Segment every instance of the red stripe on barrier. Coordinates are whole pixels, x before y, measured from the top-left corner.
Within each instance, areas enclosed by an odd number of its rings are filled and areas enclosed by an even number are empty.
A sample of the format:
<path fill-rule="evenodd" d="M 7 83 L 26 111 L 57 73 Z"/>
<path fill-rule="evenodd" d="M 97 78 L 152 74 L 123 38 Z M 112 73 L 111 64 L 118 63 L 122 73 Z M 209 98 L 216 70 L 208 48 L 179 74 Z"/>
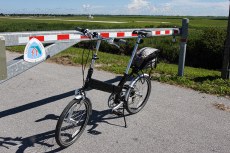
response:
<path fill-rule="evenodd" d="M 170 34 L 170 30 L 166 30 L 165 32 L 166 36 L 168 34 Z"/>
<path fill-rule="evenodd" d="M 100 33 L 101 37 L 105 38 L 109 38 L 109 33 L 101 33 L 101 35 Z"/>
<path fill-rule="evenodd" d="M 44 41 L 44 36 L 33 36 L 29 37 L 29 40 L 33 39 L 31 38 L 35 38 L 38 39 L 40 41 Z"/>
<path fill-rule="evenodd" d="M 156 31 L 156 33 L 155 31 L 156 35 L 160 35 L 161 33 L 161 31 Z"/>
<path fill-rule="evenodd" d="M 125 37 L 125 33 L 123 32 L 118 32 L 117 35 L 117 37 Z"/>
<path fill-rule="evenodd" d="M 89 37 L 82 35 L 81 34 L 81 39 L 88 39 Z"/>
<path fill-rule="evenodd" d="M 137 37 L 138 35 L 137 34 L 133 34 L 132 32 L 132 37 Z"/>
<path fill-rule="evenodd" d="M 57 40 L 69 40 L 69 34 L 59 34 L 61 35 L 57 35 Z"/>

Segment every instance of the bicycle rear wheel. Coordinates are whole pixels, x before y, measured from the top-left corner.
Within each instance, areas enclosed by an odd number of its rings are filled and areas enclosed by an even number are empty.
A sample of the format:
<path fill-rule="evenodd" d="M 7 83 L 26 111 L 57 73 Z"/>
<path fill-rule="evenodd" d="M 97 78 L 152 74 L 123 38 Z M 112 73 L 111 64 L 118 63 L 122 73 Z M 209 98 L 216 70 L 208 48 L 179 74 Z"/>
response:
<path fill-rule="evenodd" d="M 55 138 L 58 145 L 62 147 L 67 147 L 74 143 L 80 136 L 83 132 L 89 120 L 91 109 L 92 109 L 91 106 L 90 100 L 87 98 L 83 100 L 79 100 L 75 99 L 70 102 L 65 108 L 60 116 L 60 117 L 57 123 L 55 133 Z"/>
<path fill-rule="evenodd" d="M 148 100 L 149 96 L 151 92 L 151 82 L 150 77 L 146 74 L 142 74 L 144 75 L 140 75 L 135 78 L 134 81 L 131 82 L 131 88 L 127 91 L 127 95 L 126 101 L 127 99 L 126 109 L 130 114 L 134 114 L 140 111 L 146 104 Z"/>

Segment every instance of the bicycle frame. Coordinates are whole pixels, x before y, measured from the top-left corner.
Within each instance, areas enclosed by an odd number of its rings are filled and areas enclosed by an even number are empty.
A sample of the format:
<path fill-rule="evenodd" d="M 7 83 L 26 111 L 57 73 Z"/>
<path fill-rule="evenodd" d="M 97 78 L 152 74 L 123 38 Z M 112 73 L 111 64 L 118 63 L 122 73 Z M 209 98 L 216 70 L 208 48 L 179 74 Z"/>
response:
<path fill-rule="evenodd" d="M 121 92 L 124 85 L 131 75 L 132 75 L 136 72 L 132 71 L 129 75 L 129 71 L 131 67 L 133 60 L 138 48 L 140 42 L 142 38 L 141 36 L 138 36 L 136 43 L 132 52 L 132 54 L 128 64 L 126 68 L 125 72 L 118 85 L 117 86 L 112 84 L 107 83 L 99 80 L 93 79 L 92 76 L 94 70 L 94 66 L 97 59 L 98 59 L 97 54 L 97 53 L 99 50 L 101 43 L 102 39 L 97 40 L 96 49 L 95 53 L 93 55 L 86 79 L 86 80 L 82 88 L 78 90 L 76 90 L 76 94 L 75 98 L 78 99 L 85 98 L 85 91 L 90 88 L 95 89 L 106 92 L 113 93 L 117 94 Z"/>

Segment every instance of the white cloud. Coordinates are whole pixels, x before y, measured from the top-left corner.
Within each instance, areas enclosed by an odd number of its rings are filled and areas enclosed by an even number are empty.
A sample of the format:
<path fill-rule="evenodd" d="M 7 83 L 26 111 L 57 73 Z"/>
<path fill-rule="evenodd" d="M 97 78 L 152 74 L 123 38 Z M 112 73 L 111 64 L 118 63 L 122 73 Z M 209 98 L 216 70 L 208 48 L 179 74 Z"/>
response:
<path fill-rule="evenodd" d="M 154 15 L 192 15 L 197 16 L 195 15 L 202 16 L 210 15 L 213 16 L 220 16 L 224 15 L 227 16 L 228 14 L 229 3 L 227 0 L 223 2 L 224 1 L 214 1 L 216 2 L 204 0 L 203 1 L 197 0 L 168 0 L 168 2 L 164 2 L 156 1 L 154 0 L 154 4 L 149 1 L 151 0 L 131 0 L 129 4 L 127 6 L 127 14 L 138 14 L 143 15 L 141 14 Z"/>
<path fill-rule="evenodd" d="M 173 8 L 176 9 L 180 10 L 180 15 L 199 15 L 203 16 L 210 15 L 216 16 L 221 15 L 228 15 L 229 2 L 226 0 L 224 3 L 223 1 L 217 2 L 206 1 L 190 0 L 172 0 L 170 3 Z"/>
<path fill-rule="evenodd" d="M 83 4 L 82 6 L 81 13 L 86 14 L 106 14 L 108 11 L 103 8 L 107 7 L 103 5 L 95 5 L 87 4 Z M 77 11 L 76 13 L 78 13 Z"/>
<path fill-rule="evenodd" d="M 82 6 L 84 10 L 88 10 L 90 7 L 90 5 L 88 4 L 83 4 Z"/>
<path fill-rule="evenodd" d="M 145 9 L 147 6 L 147 9 L 150 3 L 146 0 L 132 0 L 130 4 L 128 4 L 128 10 L 132 12 L 133 12 Z"/>
<path fill-rule="evenodd" d="M 161 3 L 153 4 L 148 1 L 150 0 L 132 0 L 131 3 L 127 6 L 129 14 L 138 14 L 157 15 L 177 15 L 176 11 L 174 10 L 173 9 L 171 4 L 169 3 Z"/>

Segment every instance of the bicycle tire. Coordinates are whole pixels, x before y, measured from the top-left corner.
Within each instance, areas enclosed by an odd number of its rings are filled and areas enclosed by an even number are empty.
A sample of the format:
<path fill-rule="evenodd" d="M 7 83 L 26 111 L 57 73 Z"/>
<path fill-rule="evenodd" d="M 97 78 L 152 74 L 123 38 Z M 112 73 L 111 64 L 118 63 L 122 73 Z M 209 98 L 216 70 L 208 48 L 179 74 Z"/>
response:
<path fill-rule="evenodd" d="M 57 123 L 55 133 L 55 137 L 56 141 L 59 146 L 64 148 L 69 146 L 73 144 L 81 135 L 86 127 L 87 124 L 89 120 L 92 108 L 91 107 L 91 103 L 89 99 L 87 98 L 83 100 L 81 100 L 73 99 L 65 108 L 61 114 Z M 70 124 L 70 125 L 62 127 L 64 123 Z M 84 106 L 84 108 L 80 110 L 81 105 L 82 106 Z M 78 107 L 79 110 L 73 110 Z M 79 130 L 75 130 L 76 127 Z M 73 128 L 73 130 L 70 129 Z M 69 132 L 71 133 L 66 133 Z M 65 139 L 66 137 L 66 141 Z"/>
<path fill-rule="evenodd" d="M 126 109 L 128 113 L 133 114 L 138 113 L 139 111 L 143 109 L 147 102 L 150 94 L 151 92 L 151 82 L 150 77 L 146 74 L 142 74 L 144 75 L 140 75 L 135 78 L 134 81 L 131 82 L 131 85 L 132 87 L 128 89 L 127 93 L 126 97 L 127 95 L 126 101 L 127 99 L 126 105 Z M 146 94 L 141 95 L 140 89 L 139 89 L 145 82 L 147 86 L 146 90 Z M 138 97 L 143 100 L 136 105 L 137 106 L 131 104 L 134 104 L 134 100 Z M 140 86 L 137 86 L 138 83 L 140 83 Z M 140 93 L 137 93 L 138 92 Z"/>

